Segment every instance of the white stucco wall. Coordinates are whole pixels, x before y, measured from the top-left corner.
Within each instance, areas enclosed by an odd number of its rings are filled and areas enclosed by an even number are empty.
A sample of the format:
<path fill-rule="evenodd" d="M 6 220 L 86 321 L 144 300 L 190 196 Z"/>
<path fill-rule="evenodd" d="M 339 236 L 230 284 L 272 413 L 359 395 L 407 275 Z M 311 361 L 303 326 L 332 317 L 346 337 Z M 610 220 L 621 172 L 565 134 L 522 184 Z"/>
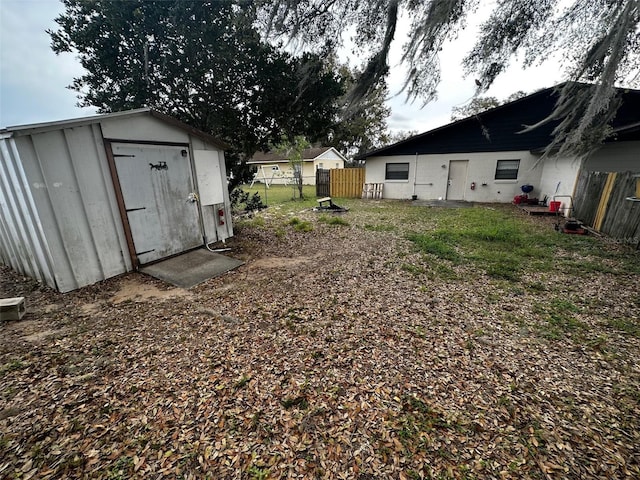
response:
<path fill-rule="evenodd" d="M 629 171 L 636 172 L 640 172 L 640 142 L 637 141 L 633 142 L 625 142 L 606 144 L 585 160 L 584 168 L 589 171 L 608 172 L 624 172 Z"/>
<path fill-rule="evenodd" d="M 408 199 L 414 194 L 420 199 L 431 199 L 446 198 L 449 168 L 449 162 L 453 160 L 468 160 L 467 178 L 464 193 L 464 200 L 474 202 L 492 202 L 507 203 L 512 201 L 514 196 L 521 194 L 520 185 L 531 184 L 536 188 L 530 195 L 539 196 L 542 165 L 534 166 L 538 158 L 527 151 L 504 152 L 418 155 L 416 168 L 416 155 L 373 157 L 366 159 L 366 183 L 384 183 L 383 198 Z M 517 180 L 495 180 L 497 160 L 516 160 L 520 160 Z M 394 163 L 409 163 L 409 180 L 385 180 L 385 164 Z M 475 191 L 470 189 L 471 181 L 476 183 Z"/>
<path fill-rule="evenodd" d="M 555 201 L 560 201 L 563 214 L 570 215 L 571 201 L 567 196 L 573 196 L 574 190 L 580 167 L 580 161 L 575 158 L 569 158 L 565 157 L 561 158 L 555 158 L 545 159 L 540 184 L 538 198 L 543 199 L 545 195 L 548 197 L 547 202 L 552 201 L 554 197 L 558 197 Z"/>

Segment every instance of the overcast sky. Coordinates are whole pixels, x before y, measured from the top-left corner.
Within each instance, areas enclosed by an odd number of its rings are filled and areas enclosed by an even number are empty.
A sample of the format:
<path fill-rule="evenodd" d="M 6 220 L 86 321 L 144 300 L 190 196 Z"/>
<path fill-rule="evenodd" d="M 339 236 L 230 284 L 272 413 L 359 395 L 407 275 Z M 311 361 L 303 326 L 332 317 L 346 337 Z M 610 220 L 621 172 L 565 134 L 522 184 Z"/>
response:
<path fill-rule="evenodd" d="M 79 117 L 93 114 L 96 110 L 89 108 L 81 109 L 75 106 L 77 102 L 76 93 L 66 88 L 78 76 L 82 74 L 82 69 L 72 54 L 55 55 L 50 47 L 50 39 L 44 30 L 56 28 L 54 18 L 63 11 L 63 5 L 57 0 L 0 0 L 0 127 Z M 446 45 L 441 57 L 442 77 L 437 100 L 420 109 L 421 103 L 407 104 L 403 94 L 390 98 L 388 102 L 393 110 L 388 122 L 391 131 L 414 130 L 422 132 L 449 122 L 452 107 L 462 105 L 474 96 L 475 86 L 473 78 L 463 78 L 461 60 L 473 45 L 475 36 L 474 25 L 482 19 L 482 9 L 471 21 L 468 29 L 454 42 Z M 517 64 L 495 82 L 487 94 L 503 99 L 518 90 L 530 92 L 562 82 L 561 70 L 552 60 L 539 67 L 523 70 Z M 402 85 L 403 73 L 398 64 L 402 42 L 403 28 L 401 24 L 391 54 L 391 75 L 389 79 L 390 93 L 397 93 Z"/>

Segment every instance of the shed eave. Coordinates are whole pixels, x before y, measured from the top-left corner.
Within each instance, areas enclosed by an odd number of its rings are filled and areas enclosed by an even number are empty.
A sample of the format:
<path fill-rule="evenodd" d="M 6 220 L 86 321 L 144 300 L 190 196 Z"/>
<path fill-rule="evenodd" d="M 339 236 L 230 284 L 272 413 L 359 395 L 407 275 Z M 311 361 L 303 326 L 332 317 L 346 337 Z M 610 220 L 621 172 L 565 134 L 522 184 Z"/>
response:
<path fill-rule="evenodd" d="M 208 134 L 190 126 L 170 116 L 147 107 L 136 109 L 109 113 L 71 119 L 39 123 L 13 126 L 0 130 L 0 134 L 4 132 L 17 136 L 24 136 L 36 133 L 40 133 L 65 128 L 70 128 L 100 123 L 105 120 L 123 117 L 130 117 L 148 115 L 181 129 L 223 150 L 229 150 L 230 146 L 224 142 Z"/>
<path fill-rule="evenodd" d="M 122 111 L 105 114 L 101 114 L 77 118 L 37 123 L 12 126 L 6 127 L 4 130 L 11 132 L 17 136 L 28 135 L 34 133 L 38 133 L 64 128 L 87 125 L 97 123 L 105 119 L 115 118 L 125 116 L 132 116 L 150 113 L 151 108 L 141 108 L 139 109 Z"/>

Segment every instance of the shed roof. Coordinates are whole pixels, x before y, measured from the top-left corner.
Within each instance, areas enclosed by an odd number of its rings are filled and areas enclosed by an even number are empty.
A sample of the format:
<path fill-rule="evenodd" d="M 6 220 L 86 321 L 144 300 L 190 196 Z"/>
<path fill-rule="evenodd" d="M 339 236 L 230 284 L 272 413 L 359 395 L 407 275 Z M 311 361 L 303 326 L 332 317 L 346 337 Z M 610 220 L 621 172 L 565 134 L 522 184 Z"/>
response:
<path fill-rule="evenodd" d="M 0 129 L 0 135 L 8 136 L 9 135 L 18 136 L 55 130 L 72 127 L 100 123 L 102 120 L 123 117 L 145 116 L 146 115 L 156 118 L 164 122 L 186 131 L 192 135 L 223 149 L 228 149 L 229 147 L 226 143 L 209 134 L 188 125 L 172 117 L 151 108 L 141 108 L 136 109 L 109 113 L 55 121 L 11 126 Z"/>
<path fill-rule="evenodd" d="M 480 113 L 448 124 L 390 145 L 363 154 L 360 158 L 379 156 L 429 154 L 459 153 L 524 150 L 539 151 L 545 148 L 551 142 L 554 129 L 560 121 L 552 121 L 525 133 L 521 133 L 526 126 L 534 125 L 550 115 L 554 108 L 559 95 L 560 85 L 544 89 L 527 96 Z M 640 90 L 618 89 L 622 102 L 613 123 L 614 129 L 640 122 Z"/>

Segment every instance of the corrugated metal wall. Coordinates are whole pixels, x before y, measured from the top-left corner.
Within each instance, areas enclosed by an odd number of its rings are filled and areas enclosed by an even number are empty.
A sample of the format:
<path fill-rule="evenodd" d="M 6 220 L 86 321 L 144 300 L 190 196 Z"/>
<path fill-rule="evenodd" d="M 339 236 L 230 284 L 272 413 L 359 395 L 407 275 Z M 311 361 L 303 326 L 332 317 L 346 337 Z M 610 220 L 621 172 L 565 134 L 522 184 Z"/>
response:
<path fill-rule="evenodd" d="M 9 137 L 0 139 L 0 261 L 4 264 L 23 274 L 34 278 L 57 289 L 51 255 L 38 213 L 27 176 L 21 163 L 15 140 Z"/>
<path fill-rule="evenodd" d="M 14 140 L 19 156 L 14 159 L 24 170 L 24 182 L 31 193 L 34 209 L 24 216 L 29 216 L 32 223 L 39 225 L 46 238 L 48 255 L 47 260 L 54 278 L 47 277 L 45 282 L 63 293 L 132 270 L 103 143 L 99 125 L 93 124 L 18 136 Z M 44 271 L 45 267 L 38 256 L 38 268 Z M 25 242 L 24 238 L 16 238 L 15 243 Z M 28 274 L 32 272 L 15 268 Z"/>

